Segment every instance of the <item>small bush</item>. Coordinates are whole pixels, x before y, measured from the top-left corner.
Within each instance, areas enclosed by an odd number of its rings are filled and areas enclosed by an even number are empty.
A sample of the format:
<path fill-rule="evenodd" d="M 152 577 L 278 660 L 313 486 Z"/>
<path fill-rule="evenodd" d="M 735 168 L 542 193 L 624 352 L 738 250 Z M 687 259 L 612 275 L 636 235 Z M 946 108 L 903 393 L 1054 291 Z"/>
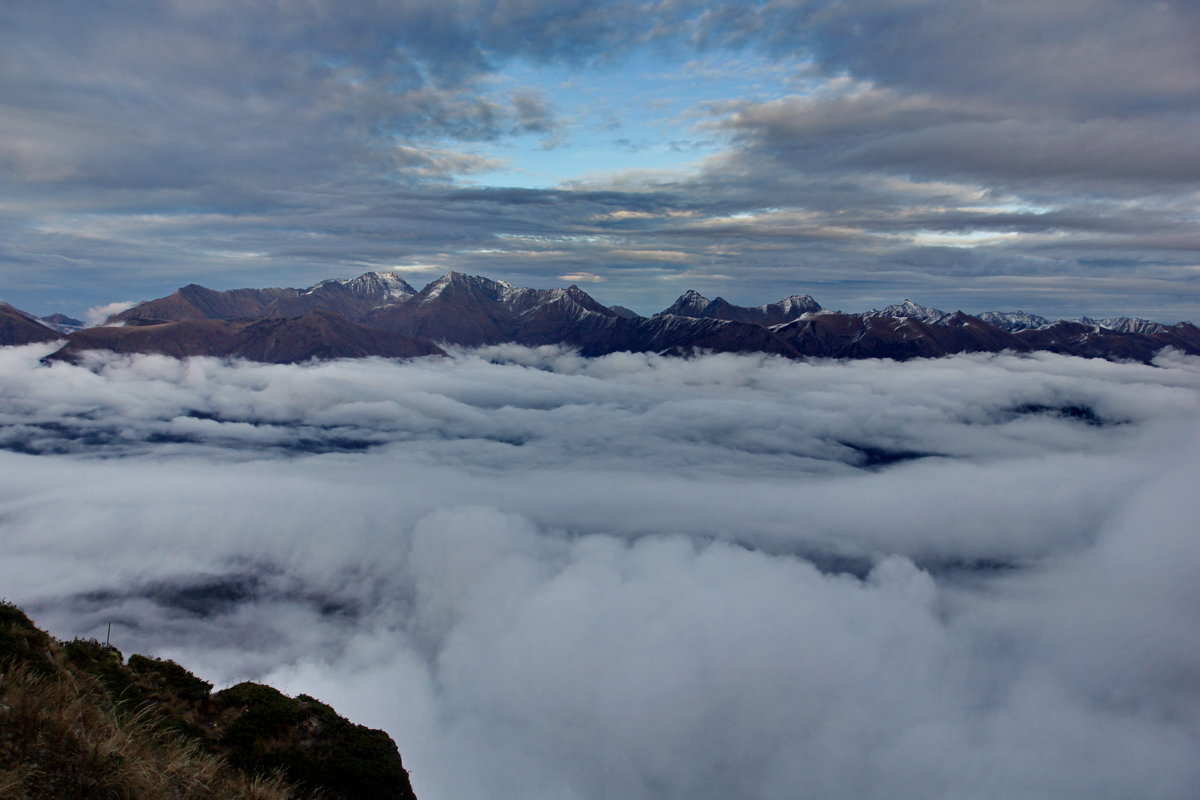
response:
<path fill-rule="evenodd" d="M 22 609 L 4 600 L 0 600 L 0 664 L 22 664 L 40 674 L 51 674 L 55 670 L 50 654 L 51 638 L 35 626 Z"/>
<path fill-rule="evenodd" d="M 299 703 L 271 687 L 251 682 L 244 682 L 214 694 L 214 700 L 222 706 L 234 709 L 232 722 L 228 724 L 220 742 L 228 751 L 229 760 L 238 767 L 268 772 L 281 766 L 271 755 L 268 743 L 283 738 L 290 727 L 299 721 L 302 715 Z"/>
<path fill-rule="evenodd" d="M 152 658 L 135 654 L 128 659 L 128 668 L 137 675 L 147 679 L 153 683 L 157 683 L 180 699 L 188 702 L 199 703 L 208 700 L 212 688 L 212 684 L 199 678 L 176 662 L 165 659 Z"/>
<path fill-rule="evenodd" d="M 119 650 L 94 640 L 75 639 L 63 645 L 63 652 L 68 664 L 99 681 L 111 702 L 126 711 L 137 709 L 146 703 L 147 695 L 136 682 L 131 672 L 125 667 Z"/>

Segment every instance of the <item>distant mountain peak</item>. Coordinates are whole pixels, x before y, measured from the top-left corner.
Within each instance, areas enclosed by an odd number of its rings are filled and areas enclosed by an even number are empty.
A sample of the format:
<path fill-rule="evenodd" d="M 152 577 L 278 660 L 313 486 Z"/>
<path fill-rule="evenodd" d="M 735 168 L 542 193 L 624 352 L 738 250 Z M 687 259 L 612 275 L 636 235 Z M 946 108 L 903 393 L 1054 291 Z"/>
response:
<path fill-rule="evenodd" d="M 1112 318 L 1105 318 L 1095 319 L 1085 316 L 1078 319 L 1081 324 L 1095 325 L 1122 333 L 1153 334 L 1160 333 L 1168 330 L 1168 326 L 1153 321 L 1140 318 L 1124 316 Z"/>
<path fill-rule="evenodd" d="M 655 316 L 667 316 L 665 315 L 700 317 L 708 316 L 707 312 L 714 303 L 696 291 L 689 289 L 683 294 L 669 307 Z"/>
<path fill-rule="evenodd" d="M 1167 333 L 1172 327 L 1158 322 L 1141 318 L 1125 316 L 1106 318 L 1095 318 L 1083 316 L 1075 319 L 1062 321 L 1129 334 L 1153 335 Z M 983 321 L 1012 332 L 1042 329 L 1054 324 L 1047 318 L 1017 310 L 1013 312 L 984 312 L 978 315 Z"/>
<path fill-rule="evenodd" d="M 82 327 L 85 323 L 83 321 L 73 318 L 61 313 L 56 313 L 40 318 L 44 322 L 71 325 Z"/>
<path fill-rule="evenodd" d="M 1008 331 L 1013 332 L 1043 328 L 1051 324 L 1050 319 L 1018 310 L 1009 312 L 984 311 L 977 317 L 990 324 Z"/>
<path fill-rule="evenodd" d="M 939 309 L 924 306 L 906 298 L 902 303 L 890 305 L 881 310 L 867 312 L 866 316 L 875 317 L 911 318 L 932 324 L 939 324 L 953 315 Z"/>
<path fill-rule="evenodd" d="M 512 284 L 506 281 L 498 279 L 493 279 L 483 276 L 470 274 L 458 271 L 451 271 L 438 280 L 477 286 L 498 286 L 511 289 L 516 287 Z"/>
<path fill-rule="evenodd" d="M 791 295 L 779 301 L 775 304 L 789 308 L 798 307 L 802 307 L 808 310 L 820 310 L 820 306 L 812 295 L 805 294 Z"/>
<path fill-rule="evenodd" d="M 350 279 L 329 279 L 321 281 L 308 289 L 303 293 L 310 295 L 325 287 L 336 286 L 343 287 L 356 297 L 384 301 L 392 301 L 407 298 L 417 294 L 417 290 L 394 272 L 386 271 L 371 271 Z"/>
<path fill-rule="evenodd" d="M 610 311 L 611 311 L 619 317 L 626 319 L 637 319 L 642 317 L 632 310 L 620 305 L 613 305 L 608 307 Z"/>
<path fill-rule="evenodd" d="M 792 295 L 777 302 L 756 307 L 737 306 L 720 297 L 710 300 L 690 288 L 676 300 L 674 304 L 655 316 L 680 316 L 698 318 L 707 318 L 751 323 L 769 326 L 788 323 L 807 313 L 821 310 L 821 306 L 809 295 Z"/>
<path fill-rule="evenodd" d="M 57 313 L 42 317 L 39 321 L 60 333 L 67 334 L 86 327 L 86 323 L 80 320 L 73 318 L 61 313 Z"/>
<path fill-rule="evenodd" d="M 507 292 L 514 291 L 518 288 L 507 282 L 455 271 L 451 271 L 429 283 L 419 294 L 428 300 L 438 297 L 449 291 L 478 291 L 490 297 L 499 297 Z"/>

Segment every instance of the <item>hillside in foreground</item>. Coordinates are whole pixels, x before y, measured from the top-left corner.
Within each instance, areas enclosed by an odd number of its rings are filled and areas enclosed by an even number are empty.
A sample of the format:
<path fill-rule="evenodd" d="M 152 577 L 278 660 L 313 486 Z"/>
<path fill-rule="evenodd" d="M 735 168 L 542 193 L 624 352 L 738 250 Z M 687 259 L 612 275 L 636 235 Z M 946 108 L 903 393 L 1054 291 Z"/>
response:
<path fill-rule="evenodd" d="M 395 744 L 386 733 L 349 722 L 328 706 L 304 694 L 292 699 L 269 686 L 246 682 L 213 693 L 212 686 L 172 661 L 133 655 L 126 661 L 117 649 L 92 640 L 58 641 L 36 627 L 21 609 L 0 600 L 0 800 L 227 800 L 243 798 L 247 800 L 416 800 Z"/>

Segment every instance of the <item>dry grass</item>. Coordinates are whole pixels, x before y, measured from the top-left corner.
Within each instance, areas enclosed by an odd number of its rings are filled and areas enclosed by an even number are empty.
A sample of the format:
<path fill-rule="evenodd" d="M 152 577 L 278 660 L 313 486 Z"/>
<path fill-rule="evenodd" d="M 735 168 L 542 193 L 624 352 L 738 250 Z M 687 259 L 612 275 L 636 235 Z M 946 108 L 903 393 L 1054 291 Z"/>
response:
<path fill-rule="evenodd" d="M 44 676 L 20 664 L 0 672 L 0 800 L 218 800 L 282 800 L 298 796 L 286 783 L 276 778 L 251 778 L 229 768 L 221 758 L 201 751 L 197 745 L 157 727 L 150 713 L 119 714 L 98 687 L 79 684 L 70 675 Z"/>

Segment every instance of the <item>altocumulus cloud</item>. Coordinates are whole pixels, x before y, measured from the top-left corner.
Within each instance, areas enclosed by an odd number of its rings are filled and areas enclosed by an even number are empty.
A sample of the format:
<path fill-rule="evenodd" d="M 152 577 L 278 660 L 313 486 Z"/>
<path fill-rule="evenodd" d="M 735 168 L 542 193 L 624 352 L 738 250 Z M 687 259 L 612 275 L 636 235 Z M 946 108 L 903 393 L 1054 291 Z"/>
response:
<path fill-rule="evenodd" d="M 42 367 L 36 346 L 0 351 L 1 587 L 61 636 L 98 634 L 109 620 L 121 648 L 177 658 L 218 682 L 255 678 L 319 696 L 397 739 L 421 797 L 646 798 L 1069 798 L 1193 798 L 1200 787 L 1200 652 L 1193 477 L 1200 466 L 1200 363 L 1167 355 L 1155 367 L 1052 357 L 977 356 L 915 362 L 797 363 L 755 356 L 709 356 L 685 360 L 626 354 L 587 360 L 560 349 L 500 347 L 405 363 L 371 360 L 280 366 L 139 356 Z"/>

